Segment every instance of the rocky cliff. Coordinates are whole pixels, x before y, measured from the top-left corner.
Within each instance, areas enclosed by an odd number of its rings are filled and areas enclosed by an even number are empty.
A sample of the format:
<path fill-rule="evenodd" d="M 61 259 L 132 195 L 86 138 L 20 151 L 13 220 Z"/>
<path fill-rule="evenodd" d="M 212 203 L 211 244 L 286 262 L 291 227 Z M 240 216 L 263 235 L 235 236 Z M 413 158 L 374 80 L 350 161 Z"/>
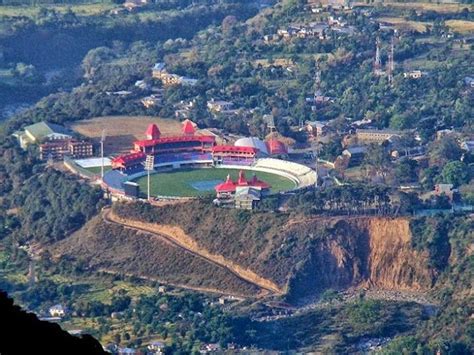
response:
<path fill-rule="evenodd" d="M 416 291 L 430 289 L 436 276 L 434 271 L 428 265 L 428 255 L 414 250 L 411 246 L 411 235 L 409 227 L 409 220 L 402 218 L 397 219 L 379 218 L 352 218 L 350 219 L 334 219 L 329 223 L 319 220 L 319 225 L 324 222 L 325 226 L 323 232 L 319 232 L 319 237 L 314 239 L 305 259 L 296 266 L 289 278 L 288 284 L 289 298 L 294 300 L 329 288 L 336 289 L 344 289 L 350 287 L 374 287 L 393 290 L 405 290 Z"/>

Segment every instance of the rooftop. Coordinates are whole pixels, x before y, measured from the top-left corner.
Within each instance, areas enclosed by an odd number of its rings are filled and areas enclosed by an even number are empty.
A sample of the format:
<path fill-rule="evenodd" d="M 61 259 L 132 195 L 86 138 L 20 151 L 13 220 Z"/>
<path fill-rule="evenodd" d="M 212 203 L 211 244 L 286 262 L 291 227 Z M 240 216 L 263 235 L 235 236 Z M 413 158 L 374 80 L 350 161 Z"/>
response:
<path fill-rule="evenodd" d="M 54 133 L 59 134 L 70 135 L 70 133 L 65 127 L 52 123 L 47 122 L 43 120 L 42 122 L 36 123 L 25 127 L 24 130 L 31 134 L 35 139 L 40 140 L 45 137 L 49 135 Z"/>

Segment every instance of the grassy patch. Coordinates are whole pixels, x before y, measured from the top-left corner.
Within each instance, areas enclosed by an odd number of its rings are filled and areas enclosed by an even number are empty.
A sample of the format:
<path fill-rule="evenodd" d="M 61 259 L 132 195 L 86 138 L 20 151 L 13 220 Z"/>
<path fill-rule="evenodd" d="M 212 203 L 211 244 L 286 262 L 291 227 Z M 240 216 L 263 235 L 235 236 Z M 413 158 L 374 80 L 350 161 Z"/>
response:
<path fill-rule="evenodd" d="M 18 17 L 16 16 L 34 17 L 38 15 L 40 8 L 45 8 L 56 11 L 61 13 L 65 13 L 69 9 L 75 13 L 79 15 L 89 16 L 93 15 L 97 15 L 108 11 L 117 6 L 116 5 L 101 3 L 95 3 L 91 4 L 65 5 L 59 4 L 55 5 L 51 5 L 41 4 L 41 6 L 0 6 L 0 17 Z"/>
<path fill-rule="evenodd" d="M 414 30 L 418 32 L 422 33 L 426 31 L 428 26 L 432 24 L 426 22 L 412 21 L 399 17 L 382 17 L 377 19 L 380 20 L 378 21 L 389 23 L 400 29 L 407 29 Z"/>
<path fill-rule="evenodd" d="M 219 180 L 223 182 L 229 173 L 233 181 L 237 180 L 239 170 L 235 169 L 224 169 L 210 168 L 208 169 L 196 169 L 157 173 L 152 175 L 150 179 L 150 189 L 152 195 L 191 197 L 214 195 L 215 193 L 214 189 L 207 191 L 200 191 L 192 187 L 191 183 L 195 182 Z M 291 189 L 295 187 L 294 183 L 290 180 L 280 176 L 273 174 L 261 172 L 256 172 L 257 177 L 269 183 L 272 187 L 272 192 L 277 192 Z M 137 180 L 143 195 L 147 190 L 147 177 L 145 176 Z M 252 177 L 253 172 L 246 172 L 247 179 Z"/>
<path fill-rule="evenodd" d="M 383 5 L 394 8 L 403 9 L 411 9 L 429 11 L 434 11 L 442 13 L 449 13 L 461 11 L 464 7 L 472 10 L 474 7 L 473 5 L 456 3 L 440 3 L 418 2 L 400 2 L 384 1 Z M 355 4 L 364 6 L 366 4 L 363 2 L 358 2 Z"/>
<path fill-rule="evenodd" d="M 452 31 L 464 34 L 470 33 L 474 33 L 474 21 L 458 20 L 449 20 L 444 23 L 452 30 Z"/>

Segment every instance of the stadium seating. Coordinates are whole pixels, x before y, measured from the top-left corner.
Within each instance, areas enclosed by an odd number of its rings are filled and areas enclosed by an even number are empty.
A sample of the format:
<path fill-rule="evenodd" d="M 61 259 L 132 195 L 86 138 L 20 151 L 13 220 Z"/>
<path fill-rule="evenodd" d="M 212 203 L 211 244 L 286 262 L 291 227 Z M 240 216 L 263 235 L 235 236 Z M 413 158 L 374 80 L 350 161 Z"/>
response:
<path fill-rule="evenodd" d="M 256 170 L 260 169 L 280 171 L 280 172 L 294 176 L 298 181 L 298 187 L 302 188 L 311 186 L 315 184 L 317 179 L 315 171 L 308 167 L 301 164 L 283 160 L 270 158 L 262 158 L 257 161 L 253 166 Z"/>

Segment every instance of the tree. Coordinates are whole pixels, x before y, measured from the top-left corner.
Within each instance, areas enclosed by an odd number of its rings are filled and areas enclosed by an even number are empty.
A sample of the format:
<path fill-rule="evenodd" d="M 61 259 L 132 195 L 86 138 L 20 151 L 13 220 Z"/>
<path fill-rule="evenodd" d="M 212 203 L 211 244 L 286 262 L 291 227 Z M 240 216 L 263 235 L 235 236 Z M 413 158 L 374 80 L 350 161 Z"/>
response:
<path fill-rule="evenodd" d="M 395 170 L 395 175 L 400 183 L 410 182 L 417 181 L 417 174 L 418 162 L 414 160 L 410 159 L 403 159 L 397 166 Z"/>
<path fill-rule="evenodd" d="M 377 144 L 371 144 L 368 148 L 364 158 L 364 165 L 372 167 L 375 170 L 376 174 L 385 178 L 388 169 L 390 165 L 390 160 L 388 155 L 383 145 Z"/>
<path fill-rule="evenodd" d="M 470 179 L 469 172 L 467 165 L 463 162 L 459 161 L 453 161 L 446 164 L 442 170 L 440 178 L 445 183 L 452 184 L 456 187 L 465 183 L 468 183 Z"/>
<path fill-rule="evenodd" d="M 433 142 L 432 143 L 429 148 L 430 165 L 442 165 L 450 161 L 458 160 L 462 157 L 463 152 L 454 138 L 449 136 L 447 136 Z"/>

